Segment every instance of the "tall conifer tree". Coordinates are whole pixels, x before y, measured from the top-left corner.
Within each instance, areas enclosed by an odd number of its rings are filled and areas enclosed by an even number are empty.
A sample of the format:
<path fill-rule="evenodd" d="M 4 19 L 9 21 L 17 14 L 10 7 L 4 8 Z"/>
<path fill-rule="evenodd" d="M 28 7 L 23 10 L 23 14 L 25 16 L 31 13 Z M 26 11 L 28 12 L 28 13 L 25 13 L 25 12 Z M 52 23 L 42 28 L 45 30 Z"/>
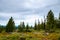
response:
<path fill-rule="evenodd" d="M 54 15 L 51 9 L 48 13 L 47 18 L 47 29 L 49 30 L 54 28 Z"/>
<path fill-rule="evenodd" d="M 35 30 L 39 29 L 37 28 L 37 24 L 35 20 L 34 30 Z"/>
<path fill-rule="evenodd" d="M 11 17 L 8 22 L 6 26 L 6 32 L 13 32 L 15 29 L 15 24 L 12 17 Z"/>

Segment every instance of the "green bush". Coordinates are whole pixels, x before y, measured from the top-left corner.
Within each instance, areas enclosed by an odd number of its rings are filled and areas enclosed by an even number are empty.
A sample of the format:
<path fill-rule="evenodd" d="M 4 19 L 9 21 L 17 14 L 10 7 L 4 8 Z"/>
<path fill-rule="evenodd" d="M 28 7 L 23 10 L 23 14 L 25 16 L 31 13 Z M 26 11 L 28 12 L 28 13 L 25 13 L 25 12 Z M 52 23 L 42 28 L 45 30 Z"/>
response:
<path fill-rule="evenodd" d="M 57 39 L 60 40 L 60 37 Z"/>
<path fill-rule="evenodd" d="M 26 38 L 22 37 L 18 40 L 26 40 Z"/>

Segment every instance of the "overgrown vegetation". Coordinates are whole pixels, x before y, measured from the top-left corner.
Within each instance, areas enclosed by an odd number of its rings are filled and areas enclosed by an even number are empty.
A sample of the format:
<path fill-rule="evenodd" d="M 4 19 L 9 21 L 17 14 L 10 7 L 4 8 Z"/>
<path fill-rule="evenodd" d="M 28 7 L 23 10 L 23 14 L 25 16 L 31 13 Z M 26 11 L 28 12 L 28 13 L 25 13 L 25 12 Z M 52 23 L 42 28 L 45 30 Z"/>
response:
<path fill-rule="evenodd" d="M 46 19 L 44 16 L 44 23 L 43 20 L 41 24 L 40 22 L 39 19 L 37 24 L 35 20 L 34 28 L 33 26 L 29 26 L 29 24 L 26 25 L 26 27 L 24 22 L 20 23 L 21 24 L 17 26 L 19 27 L 16 27 L 14 21 L 12 17 L 10 18 L 6 26 L 1 26 L 0 24 L 0 40 L 60 40 L 60 30 L 59 32 L 60 28 L 60 13 L 59 16 L 57 19 L 54 17 L 54 13 L 52 11 L 51 9 L 48 13 Z"/>

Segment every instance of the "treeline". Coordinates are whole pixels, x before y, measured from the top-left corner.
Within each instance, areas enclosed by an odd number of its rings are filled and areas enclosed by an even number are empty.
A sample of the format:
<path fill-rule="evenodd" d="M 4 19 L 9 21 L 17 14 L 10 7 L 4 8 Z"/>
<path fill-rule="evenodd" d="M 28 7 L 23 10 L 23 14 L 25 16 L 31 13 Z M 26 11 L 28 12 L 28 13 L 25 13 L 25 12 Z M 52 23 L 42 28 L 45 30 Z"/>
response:
<path fill-rule="evenodd" d="M 33 26 L 29 26 L 29 24 L 26 25 L 26 27 L 24 22 L 20 23 L 21 24 L 17 26 L 19 27 L 16 27 L 14 21 L 12 17 L 10 18 L 6 26 L 1 26 L 0 24 L 0 32 L 4 31 L 5 29 L 5 32 L 16 32 L 14 31 L 21 32 L 31 32 L 33 30 L 38 30 L 36 31 L 44 30 L 48 32 L 53 32 L 57 29 L 60 29 L 60 15 L 60 13 L 58 18 L 56 18 L 54 16 L 54 12 L 53 14 L 52 10 L 50 10 L 47 15 L 46 18 L 44 16 L 44 22 L 40 23 L 39 19 L 37 24 L 35 20 L 34 28 Z"/>

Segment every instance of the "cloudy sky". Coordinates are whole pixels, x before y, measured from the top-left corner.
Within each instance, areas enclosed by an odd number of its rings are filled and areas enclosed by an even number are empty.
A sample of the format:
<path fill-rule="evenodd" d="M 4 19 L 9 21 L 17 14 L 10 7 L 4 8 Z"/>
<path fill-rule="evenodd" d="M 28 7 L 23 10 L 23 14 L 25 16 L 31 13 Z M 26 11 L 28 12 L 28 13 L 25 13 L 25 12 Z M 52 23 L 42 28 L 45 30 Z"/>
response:
<path fill-rule="evenodd" d="M 44 14 L 46 16 L 49 10 L 52 10 L 53 11 L 55 16 L 57 17 L 60 11 L 60 0 L 0 0 L 0 24 L 2 25 L 6 25 L 8 21 L 11 16 L 13 17 L 16 25 L 19 25 L 21 21 L 22 23 L 24 20 L 25 24 L 29 23 L 29 25 L 33 25 L 36 19 L 36 22 L 39 18 L 40 22 L 41 22 L 44 17 Z"/>

